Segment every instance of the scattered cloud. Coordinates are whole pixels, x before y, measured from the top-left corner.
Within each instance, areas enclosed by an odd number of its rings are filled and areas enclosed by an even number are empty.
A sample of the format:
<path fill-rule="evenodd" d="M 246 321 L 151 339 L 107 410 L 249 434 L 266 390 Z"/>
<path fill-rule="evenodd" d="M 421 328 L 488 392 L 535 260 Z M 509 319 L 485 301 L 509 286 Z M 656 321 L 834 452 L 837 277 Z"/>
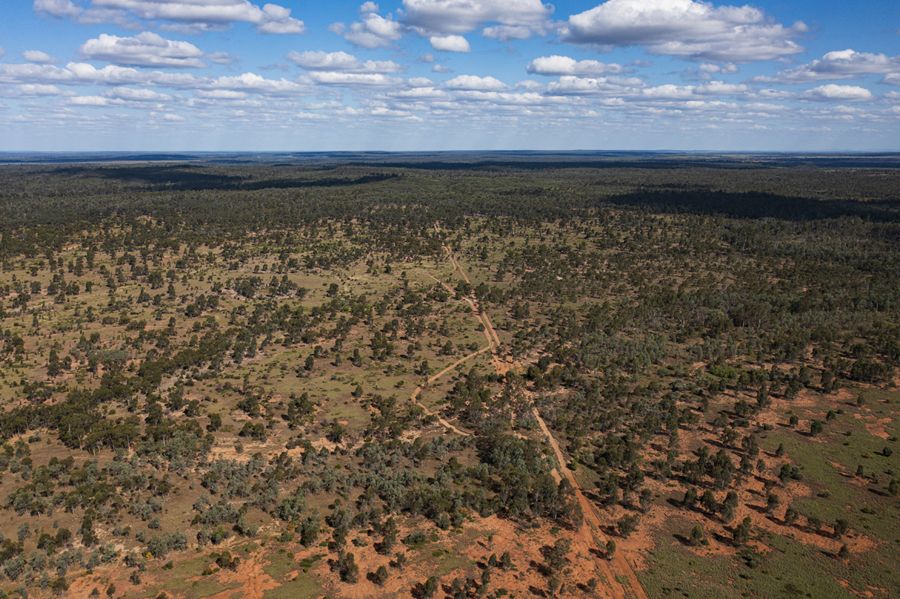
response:
<path fill-rule="evenodd" d="M 552 95 L 569 96 L 614 95 L 629 95 L 638 93 L 644 85 L 643 80 L 636 78 L 601 77 L 589 77 L 561 76 L 558 81 L 551 83 L 548 87 L 548 93 Z"/>
<path fill-rule="evenodd" d="M 483 103 L 501 107 L 518 106 L 534 106 L 555 104 L 559 102 L 558 98 L 550 97 L 534 92 L 508 92 L 477 90 L 461 90 L 456 94 L 455 99 L 470 102 Z"/>
<path fill-rule="evenodd" d="M 565 75 L 549 85 L 547 89 L 548 93 L 559 96 L 588 96 L 596 94 L 600 94 L 609 95 L 622 93 L 623 87 L 616 82 L 606 77 L 575 77 L 571 75 Z"/>
<path fill-rule="evenodd" d="M 117 87 L 108 91 L 105 96 L 122 100 L 136 102 L 162 102 L 172 100 L 171 96 L 154 91 L 154 90 L 142 88 Z"/>
<path fill-rule="evenodd" d="M 222 65 L 227 65 L 235 63 L 238 59 L 236 57 L 226 52 L 214 52 L 206 55 L 206 58 L 211 62 Z"/>
<path fill-rule="evenodd" d="M 584 76 L 600 75 L 610 73 L 620 73 L 623 69 L 619 64 L 609 64 L 594 60 L 576 60 L 567 56 L 554 55 L 540 57 L 531 61 L 527 68 L 528 73 L 551 76 L 571 75 Z"/>
<path fill-rule="evenodd" d="M 58 86 L 48 84 L 22 84 L 17 87 L 17 92 L 24 96 L 56 96 L 64 94 Z"/>
<path fill-rule="evenodd" d="M 54 58 L 45 52 L 38 50 L 27 50 L 22 53 L 23 58 L 28 62 L 40 64 L 48 64 L 54 62 Z"/>
<path fill-rule="evenodd" d="M 493 91 L 504 90 L 507 86 L 503 82 L 491 76 L 484 77 L 472 75 L 461 75 L 448 80 L 445 84 L 449 89 L 464 90 Z"/>
<path fill-rule="evenodd" d="M 391 46 L 402 37 L 402 25 L 393 19 L 391 15 L 384 17 L 378 14 L 378 5 L 373 2 L 365 2 L 360 9 L 360 20 L 353 23 L 348 27 L 343 23 L 335 23 L 330 26 L 331 31 L 343 37 L 348 41 L 357 46 L 371 49 Z"/>
<path fill-rule="evenodd" d="M 196 92 L 197 97 L 213 100 L 241 100 L 247 98 L 247 93 L 242 91 L 223 89 L 217 89 L 209 90 L 201 89 Z"/>
<path fill-rule="evenodd" d="M 363 61 L 352 55 L 344 52 L 305 51 L 289 53 L 288 58 L 293 63 L 310 72 L 308 78 L 313 82 L 324 85 L 355 86 L 385 86 L 395 84 L 398 80 L 387 75 L 401 70 L 400 65 L 392 61 L 377 61 L 369 60 Z"/>
<path fill-rule="evenodd" d="M 293 17 L 290 9 L 270 2 L 260 6 L 247 0 L 81 0 L 77 3 L 72 0 L 34 0 L 33 6 L 36 12 L 56 17 L 70 18 L 87 23 L 101 23 L 105 22 L 124 23 L 131 19 L 138 19 L 146 22 L 157 21 L 179 24 L 195 30 L 219 29 L 230 24 L 242 22 L 255 25 L 259 32 L 275 34 L 296 34 L 304 32 L 304 22 Z"/>
<path fill-rule="evenodd" d="M 403 100 L 422 101 L 443 100 L 450 97 L 447 91 L 437 88 L 430 84 L 424 84 L 424 81 L 422 85 L 414 85 L 408 89 L 404 89 L 399 91 L 391 92 L 390 97 Z"/>
<path fill-rule="evenodd" d="M 466 53 L 471 50 L 470 45 L 466 38 L 460 35 L 439 35 L 428 38 L 430 43 L 433 48 L 440 51 L 451 52 Z"/>
<path fill-rule="evenodd" d="M 132 37 L 120 37 L 115 35 L 103 34 L 84 43 L 81 47 L 81 54 L 88 59 L 101 60 L 115 64 L 133 66 L 199 68 L 204 67 L 203 52 L 190 42 L 169 40 L 151 32 L 144 32 Z"/>
<path fill-rule="evenodd" d="M 37 84 L 79 86 L 90 85 L 104 85 L 119 89 L 110 96 L 121 100 L 124 94 L 130 94 L 130 99 L 136 99 L 139 94 L 150 97 L 140 90 L 128 91 L 122 88 L 140 86 L 154 86 L 199 93 L 229 91 L 254 94 L 279 96 L 288 95 L 299 95 L 308 90 L 309 84 L 285 79 L 270 79 L 249 71 L 236 76 L 208 77 L 197 77 L 189 74 L 140 69 L 115 65 L 108 65 L 98 69 L 93 64 L 72 62 L 63 67 L 33 64 L 0 64 L 0 84 Z"/>
<path fill-rule="evenodd" d="M 693 87 L 696 92 L 703 95 L 727 95 L 742 94 L 749 91 L 749 87 L 744 84 L 740 84 L 728 83 L 720 81 L 714 81 L 698 86 Z"/>
<path fill-rule="evenodd" d="M 214 89 L 240 91 L 278 95 L 294 94 L 303 90 L 303 86 L 295 81 L 290 81 L 283 78 L 278 80 L 268 79 L 254 73 L 248 72 L 237 76 L 228 76 L 220 77 L 212 81 L 208 87 Z"/>
<path fill-rule="evenodd" d="M 859 86 L 849 85 L 827 84 L 808 90 L 805 95 L 810 99 L 825 100 L 856 101 L 862 101 L 871 100 L 873 96 L 871 92 L 867 89 Z"/>
<path fill-rule="evenodd" d="M 900 56 L 890 57 L 884 54 L 861 52 L 851 49 L 828 52 L 821 58 L 804 65 L 783 71 L 771 78 L 759 77 L 763 81 L 777 81 L 787 83 L 800 83 L 824 80 L 835 80 L 870 75 L 900 76 Z"/>
<path fill-rule="evenodd" d="M 552 5 L 544 3 L 540 0 L 403 0 L 404 15 L 403 21 L 410 26 L 428 34 L 464 34 L 475 30 L 483 25 L 490 23 L 496 26 L 486 28 L 483 32 L 487 36 L 502 39 L 520 39 L 528 37 L 533 33 L 545 31 L 554 10 Z"/>
<path fill-rule="evenodd" d="M 530 38 L 534 34 L 534 30 L 530 26 L 516 25 L 500 25 L 483 28 L 482 33 L 485 37 L 490 38 L 497 39 L 501 41 L 508 41 L 513 39 L 522 40 Z"/>
<path fill-rule="evenodd" d="M 78 17 L 83 13 L 84 9 L 76 5 L 70 0 L 34 0 L 33 7 L 36 12 L 43 13 L 58 17 Z"/>
<path fill-rule="evenodd" d="M 361 73 L 387 73 L 401 71 L 400 65 L 392 61 L 362 61 L 350 54 L 341 51 L 328 53 L 320 51 L 306 51 L 302 52 L 292 52 L 288 54 L 288 59 L 298 66 L 307 70 L 316 71 L 335 71 Z"/>
<path fill-rule="evenodd" d="M 712 61 L 737 62 L 771 60 L 795 54 L 803 50 L 793 39 L 807 30 L 801 21 L 789 27 L 770 21 L 761 10 L 751 6 L 715 6 L 711 3 L 691 0 L 608 0 L 592 9 L 571 16 L 561 30 L 563 39 L 573 43 L 612 47 L 617 46 L 645 46 L 651 53 Z"/>
<path fill-rule="evenodd" d="M 704 63 L 699 66 L 700 71 L 707 74 L 734 73 L 738 71 L 737 65 L 730 63 L 724 64 Z"/>
<path fill-rule="evenodd" d="M 135 69 L 110 65 L 99 69 L 88 63 L 68 63 L 65 68 L 49 65 L 28 63 L 26 64 L 0 64 L 0 83 L 44 83 L 57 84 L 125 84 L 145 82 L 149 78 L 149 74 L 143 74 Z"/>
<path fill-rule="evenodd" d="M 399 81 L 395 78 L 390 77 L 382 73 L 377 73 L 329 71 L 316 71 L 309 74 L 310 78 L 317 83 L 324 85 L 355 86 L 386 86 L 394 84 Z"/>
<path fill-rule="evenodd" d="M 667 84 L 646 88 L 641 91 L 642 95 L 647 98 L 660 99 L 681 99 L 685 100 L 692 99 L 698 96 L 707 96 L 711 95 L 726 96 L 738 94 L 742 94 L 748 91 L 748 86 L 741 84 L 731 84 L 718 81 L 714 81 L 709 83 L 698 86 L 689 85 L 683 86 Z"/>
<path fill-rule="evenodd" d="M 69 99 L 69 102 L 73 105 L 78 106 L 101 107 L 108 106 L 111 102 L 109 98 L 98 96 L 74 96 Z"/>
<path fill-rule="evenodd" d="M 299 33 L 304 28 L 296 13 L 316 9 L 315 3 L 280 0 L 31 0 L 37 14 L 95 25 L 77 60 L 66 64 L 35 48 L 49 47 L 62 58 L 68 50 L 31 41 L 13 51 L 21 64 L 0 61 L 0 120 L 11 114 L 23 121 L 43 110 L 99 122 L 131 118 L 140 111 L 140 122 L 156 127 L 187 122 L 193 127 L 228 125 L 286 130 L 297 124 L 364 121 L 437 123 L 454 131 L 462 123 L 484 123 L 484 130 L 503 132 L 505 124 L 561 128 L 579 123 L 572 135 L 577 137 L 584 127 L 653 127 L 697 131 L 716 126 L 722 131 L 777 130 L 818 124 L 900 123 L 900 87 L 874 93 L 874 82 L 900 86 L 900 56 L 848 49 L 796 60 L 805 25 L 781 23 L 748 0 L 595 0 L 563 15 L 546 0 L 400 0 L 390 3 L 357 0 L 357 9 L 328 28 L 343 38 L 326 51 L 257 46 L 242 55 L 243 36 L 258 39 L 254 32 Z M 205 39 L 172 33 L 195 34 L 234 27 L 228 52 L 204 52 Z M 678 58 L 649 69 L 648 54 Z M 533 39 L 505 49 L 496 41 Z M 742 67 L 750 61 L 776 61 L 766 67 Z M 471 58 L 452 54 L 479 52 L 474 66 Z M 449 66 L 477 73 L 457 75 Z M 738 70 L 752 73 L 738 82 Z"/>

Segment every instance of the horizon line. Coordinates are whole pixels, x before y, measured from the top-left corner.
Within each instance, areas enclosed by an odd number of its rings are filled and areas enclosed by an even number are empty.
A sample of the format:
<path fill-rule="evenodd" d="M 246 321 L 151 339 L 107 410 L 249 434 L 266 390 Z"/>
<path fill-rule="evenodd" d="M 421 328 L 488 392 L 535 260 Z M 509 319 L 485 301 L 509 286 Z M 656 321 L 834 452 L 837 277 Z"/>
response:
<path fill-rule="evenodd" d="M 719 154 L 754 155 L 758 154 L 809 155 L 825 155 L 838 154 L 859 155 L 882 154 L 900 154 L 900 149 L 874 149 L 866 150 L 854 149 L 806 150 L 802 149 L 786 150 L 741 150 L 695 149 L 579 149 L 428 149 L 406 150 L 377 150 L 373 149 L 357 150 L 349 149 L 295 150 L 251 149 L 183 150 L 158 150 L 154 149 L 138 150 L 0 150 L 0 155 L 106 154 L 180 154 L 184 155 L 199 154 L 388 154 L 483 154 L 494 153 L 527 154 L 635 154 L 639 153 L 662 154 Z"/>

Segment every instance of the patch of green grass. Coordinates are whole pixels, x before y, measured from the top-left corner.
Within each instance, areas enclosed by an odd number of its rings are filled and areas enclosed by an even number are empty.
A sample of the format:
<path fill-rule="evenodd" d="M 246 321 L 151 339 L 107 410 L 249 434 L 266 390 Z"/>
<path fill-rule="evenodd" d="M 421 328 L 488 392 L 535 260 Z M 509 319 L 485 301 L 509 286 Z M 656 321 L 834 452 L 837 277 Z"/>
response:
<path fill-rule="evenodd" d="M 576 463 L 574 467 L 574 474 L 581 487 L 587 489 L 592 489 L 596 487 L 597 483 L 600 479 L 599 475 L 592 469 L 582 464 Z"/>
<path fill-rule="evenodd" d="M 278 588 L 266 591 L 264 595 L 265 599 L 315 599 L 322 596 L 323 592 L 323 588 L 319 581 L 312 575 L 308 573 L 302 572 L 295 578 L 291 581 L 284 584 Z"/>
<path fill-rule="evenodd" d="M 675 533 L 685 534 L 692 527 L 689 522 L 676 520 L 660 533 L 660 543 L 649 558 L 650 568 L 639 573 L 650 597 L 688 597 L 701 599 L 728 596 L 755 597 L 851 597 L 870 592 L 877 597 L 897 596 L 900 587 L 896 573 L 896 563 L 900 562 L 900 503 L 883 493 L 888 481 L 900 471 L 897 454 L 887 457 L 881 454 L 884 447 L 893 444 L 871 434 L 865 427 L 866 420 L 853 417 L 858 408 L 840 405 L 844 413 L 826 424 L 824 432 L 813 439 L 790 429 L 778 427 L 762 436 L 761 445 L 770 452 L 783 443 L 786 452 L 785 460 L 801 467 L 804 483 L 811 488 L 813 495 L 795 500 L 796 507 L 806 515 L 820 518 L 828 526 L 838 518 L 847 518 L 852 529 L 873 539 L 877 544 L 871 550 L 851 556 L 847 562 L 839 560 L 817 547 L 808 546 L 788 538 L 763 532 L 760 540 L 771 550 L 754 558 L 755 568 L 738 556 L 718 555 L 700 557 L 672 539 Z M 881 391 L 876 399 L 867 395 L 864 415 L 891 416 L 891 403 L 898 393 Z M 862 464 L 867 476 L 877 476 L 878 485 L 855 475 L 857 464 Z M 821 418 L 821 409 L 807 414 Z"/>
<path fill-rule="evenodd" d="M 280 548 L 267 554 L 267 560 L 263 570 L 275 580 L 281 580 L 298 567 L 294 561 L 293 556 L 286 548 Z"/>
<path fill-rule="evenodd" d="M 900 456 L 896 451 L 889 458 L 882 455 L 883 448 L 891 443 L 874 436 L 867 431 L 863 421 L 853 417 L 853 408 L 846 408 L 844 413 L 826 425 L 825 431 L 814 440 L 790 430 L 777 429 L 768 434 L 761 444 L 767 450 L 773 450 L 780 444 L 784 445 L 787 458 L 801 468 L 804 483 L 811 487 L 814 496 L 797 499 L 796 505 L 804 514 L 817 517 L 829 523 L 838 518 L 848 518 L 852 527 L 890 543 L 895 543 L 900 537 L 900 508 L 895 498 L 887 497 L 884 491 L 891 477 L 900 476 Z M 858 464 L 863 466 L 866 476 L 877 475 L 879 483 L 874 485 L 866 479 L 854 476 Z"/>
<path fill-rule="evenodd" d="M 317 554 L 305 558 L 298 562 L 298 567 L 303 570 L 306 571 L 310 569 L 325 556 L 322 554 Z"/>
<path fill-rule="evenodd" d="M 170 594 L 200 598 L 214 595 L 227 590 L 240 588 L 237 583 L 229 584 L 222 584 L 215 575 L 201 575 L 211 561 L 205 555 L 181 561 L 174 561 L 173 568 L 162 573 L 158 577 L 162 582 L 140 592 L 134 597 L 156 597 L 162 590 Z"/>
<path fill-rule="evenodd" d="M 855 596 L 839 584 L 834 568 L 839 562 L 821 554 L 818 549 L 805 546 L 783 537 L 767 537 L 764 541 L 773 550 L 758 559 L 755 567 L 751 568 L 738 558 L 725 555 L 699 556 L 682 546 L 667 533 L 649 558 L 649 567 L 637 573 L 649 596 L 654 598 L 687 597 L 694 599 L 718 599 L 722 597 L 778 598 L 783 597 L 850 598 Z M 690 524 L 684 520 L 673 525 L 689 531 Z"/>
<path fill-rule="evenodd" d="M 439 577 L 445 576 L 456 570 L 470 565 L 470 562 L 463 553 L 446 549 L 439 549 L 431 552 L 430 556 L 431 560 L 431 570 L 433 574 Z"/>

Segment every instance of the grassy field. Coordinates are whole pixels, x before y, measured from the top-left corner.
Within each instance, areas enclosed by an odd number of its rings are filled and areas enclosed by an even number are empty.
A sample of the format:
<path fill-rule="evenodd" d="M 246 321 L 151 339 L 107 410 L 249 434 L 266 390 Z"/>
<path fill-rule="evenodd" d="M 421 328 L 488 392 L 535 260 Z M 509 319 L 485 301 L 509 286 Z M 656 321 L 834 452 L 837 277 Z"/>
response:
<path fill-rule="evenodd" d="M 873 593 L 877 596 L 893 596 L 900 592 L 895 565 L 900 561 L 900 503 L 887 492 L 887 484 L 900 470 L 896 452 L 886 457 L 883 449 L 897 446 L 896 406 L 900 400 L 900 392 L 871 389 L 853 389 L 845 397 L 863 397 L 864 403 L 858 407 L 855 401 L 836 401 L 825 396 L 812 403 L 806 402 L 779 416 L 783 422 L 761 436 L 762 449 L 772 454 L 782 446 L 786 457 L 802 472 L 802 482 L 811 492 L 791 501 L 802 516 L 821 519 L 826 528 L 837 519 L 847 519 L 852 533 L 866 536 L 865 551 L 840 559 L 833 552 L 761 529 L 756 537 L 762 548 L 751 555 L 726 548 L 692 548 L 677 539 L 686 539 L 694 523 L 688 520 L 669 521 L 661 529 L 658 543 L 650 553 L 648 568 L 640 574 L 652 597 L 718 597 L 728 594 L 751 597 L 852 597 Z M 805 433 L 804 419 L 823 418 L 828 409 L 838 413 L 815 438 Z M 788 426 L 788 414 L 800 415 L 801 425 L 795 430 Z M 863 465 L 864 475 L 856 476 L 857 465 Z"/>

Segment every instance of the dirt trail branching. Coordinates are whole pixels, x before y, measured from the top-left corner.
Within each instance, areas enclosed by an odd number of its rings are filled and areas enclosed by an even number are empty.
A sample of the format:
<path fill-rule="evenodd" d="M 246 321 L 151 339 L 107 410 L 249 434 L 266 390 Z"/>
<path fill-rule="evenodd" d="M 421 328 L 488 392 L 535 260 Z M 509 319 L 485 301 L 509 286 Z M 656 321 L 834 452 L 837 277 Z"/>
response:
<path fill-rule="evenodd" d="M 434 416 L 441 425 L 455 433 L 464 436 L 469 436 L 472 434 L 457 427 L 419 401 L 419 397 L 427 386 L 436 382 L 457 368 L 464 363 L 478 356 L 491 350 L 491 346 L 487 346 L 460 358 L 439 372 L 427 379 L 426 387 L 419 386 L 414 391 L 410 399 L 429 416 Z"/>

